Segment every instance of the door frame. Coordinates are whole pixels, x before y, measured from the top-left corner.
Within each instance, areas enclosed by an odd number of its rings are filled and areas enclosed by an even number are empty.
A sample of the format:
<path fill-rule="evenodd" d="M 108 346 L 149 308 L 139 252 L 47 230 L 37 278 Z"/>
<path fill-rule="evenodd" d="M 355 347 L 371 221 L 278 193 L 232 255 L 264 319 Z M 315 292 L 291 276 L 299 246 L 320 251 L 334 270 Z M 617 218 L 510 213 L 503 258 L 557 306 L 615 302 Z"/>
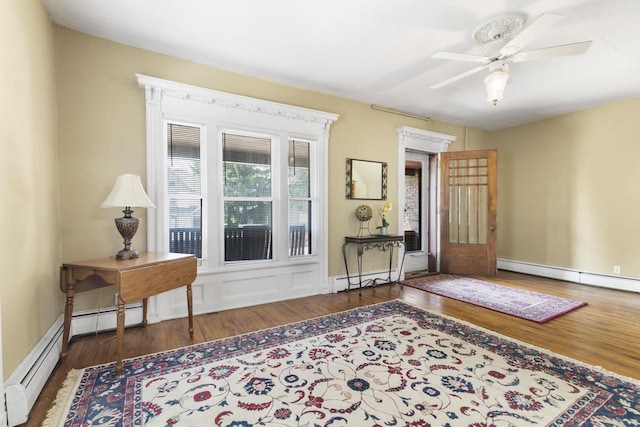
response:
<path fill-rule="evenodd" d="M 420 250 L 409 251 L 407 246 L 405 246 L 404 270 L 405 272 L 410 273 L 414 271 L 435 270 L 435 263 L 430 264 L 429 254 L 436 252 L 430 251 L 431 227 L 430 228 L 431 212 L 430 207 L 432 202 L 430 198 L 432 192 L 438 190 L 431 184 L 431 160 L 434 155 L 420 151 L 410 150 L 405 150 L 405 171 L 407 168 L 407 164 L 413 162 L 421 164 L 419 176 L 420 181 L 419 188 L 419 227 L 417 231 L 419 236 L 420 246 Z M 405 214 L 405 224 L 406 226 L 407 198 L 406 193 L 403 199 L 405 203 L 403 211 Z M 404 179 L 404 185 L 400 184 L 406 192 L 407 188 L 407 176 L 405 172 Z M 407 245 L 405 229 L 405 244 Z"/>
<path fill-rule="evenodd" d="M 397 205 L 398 213 L 396 226 L 399 231 L 404 229 L 405 190 L 404 185 L 404 168 L 407 150 L 432 154 L 437 154 L 447 151 L 450 144 L 456 140 L 455 136 L 404 126 L 396 128 L 398 141 L 397 170 Z M 429 260 L 429 269 L 435 262 L 435 272 L 440 270 L 440 242 L 439 221 L 440 215 L 439 211 L 440 189 L 439 166 L 436 171 L 430 164 L 430 190 L 429 210 L 428 233 L 429 237 L 428 250 L 434 257 L 433 248 L 435 248 L 435 260 Z"/>

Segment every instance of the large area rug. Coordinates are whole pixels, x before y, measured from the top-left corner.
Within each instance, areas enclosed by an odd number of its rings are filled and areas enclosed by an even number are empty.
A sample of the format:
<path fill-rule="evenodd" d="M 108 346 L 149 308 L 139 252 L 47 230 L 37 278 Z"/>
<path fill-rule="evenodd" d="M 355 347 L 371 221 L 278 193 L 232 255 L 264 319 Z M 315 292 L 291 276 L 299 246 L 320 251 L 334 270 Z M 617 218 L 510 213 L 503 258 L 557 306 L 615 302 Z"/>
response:
<path fill-rule="evenodd" d="M 72 371 L 64 390 L 44 425 L 87 426 L 271 426 L 472 426 L 637 426 L 640 418 L 640 382 L 618 376 L 507 338 L 464 322 L 430 312 L 396 300 L 271 329 L 128 360 L 124 364 L 124 376 L 114 377 L 114 364 Z"/>
<path fill-rule="evenodd" d="M 469 303 L 536 322 L 543 323 L 583 306 L 588 303 L 536 292 L 501 285 L 468 277 L 443 274 L 422 277 L 405 280 L 403 284 L 408 286 Z"/>

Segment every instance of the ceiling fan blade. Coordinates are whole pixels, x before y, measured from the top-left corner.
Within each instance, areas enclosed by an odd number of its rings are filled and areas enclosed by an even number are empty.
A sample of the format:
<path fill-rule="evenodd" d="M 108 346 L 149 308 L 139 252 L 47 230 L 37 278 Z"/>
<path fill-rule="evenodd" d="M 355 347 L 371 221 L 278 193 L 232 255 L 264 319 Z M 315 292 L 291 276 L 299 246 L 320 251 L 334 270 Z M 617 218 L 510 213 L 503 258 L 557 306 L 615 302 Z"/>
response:
<path fill-rule="evenodd" d="M 500 49 L 500 54 L 504 56 L 509 56 L 518 52 L 534 39 L 538 37 L 548 29 L 554 25 L 563 18 L 563 15 L 555 14 L 543 14 L 508 43 Z"/>
<path fill-rule="evenodd" d="M 556 46 L 517 53 L 509 58 L 512 62 L 521 62 L 566 56 L 583 54 L 590 48 L 592 41 L 581 42 Z"/>
<path fill-rule="evenodd" d="M 489 63 L 490 58 L 483 56 L 474 55 L 451 52 L 438 52 L 431 56 L 433 58 L 455 60 L 459 61 Z"/>
<path fill-rule="evenodd" d="M 476 73 L 490 66 L 489 64 L 485 65 L 479 66 L 465 72 L 457 75 L 441 82 L 431 86 L 430 89 L 437 89 L 444 86 L 459 80 L 468 76 Z"/>

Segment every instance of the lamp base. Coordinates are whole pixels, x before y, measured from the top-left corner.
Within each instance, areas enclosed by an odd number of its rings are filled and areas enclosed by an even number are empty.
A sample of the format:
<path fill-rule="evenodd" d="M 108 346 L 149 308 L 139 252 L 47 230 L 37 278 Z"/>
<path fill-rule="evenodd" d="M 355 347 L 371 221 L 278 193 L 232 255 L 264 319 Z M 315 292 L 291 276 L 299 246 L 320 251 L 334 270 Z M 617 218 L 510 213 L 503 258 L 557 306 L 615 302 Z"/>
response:
<path fill-rule="evenodd" d="M 132 240 L 137 231 L 140 221 L 140 219 L 131 216 L 132 211 L 129 206 L 124 211 L 125 215 L 124 217 L 115 219 L 116 228 L 124 239 L 124 248 L 116 254 L 116 259 L 120 260 L 135 259 L 140 257 L 139 252 L 136 250 L 131 248 Z"/>
<path fill-rule="evenodd" d="M 121 260 L 136 259 L 140 257 L 138 250 L 134 249 L 121 249 L 116 255 L 116 259 Z"/>

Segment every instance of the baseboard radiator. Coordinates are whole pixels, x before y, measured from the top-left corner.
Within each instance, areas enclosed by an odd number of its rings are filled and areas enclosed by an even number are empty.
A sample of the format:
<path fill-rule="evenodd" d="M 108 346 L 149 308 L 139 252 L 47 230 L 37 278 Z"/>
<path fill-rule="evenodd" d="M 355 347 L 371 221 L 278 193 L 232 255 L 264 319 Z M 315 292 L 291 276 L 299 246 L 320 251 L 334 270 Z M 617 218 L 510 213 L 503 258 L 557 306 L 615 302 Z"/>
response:
<path fill-rule="evenodd" d="M 43 337 L 9 377 L 5 383 L 5 396 L 7 421 L 9 426 L 14 426 L 25 423 L 28 419 L 28 415 L 41 391 L 57 364 L 62 347 L 64 316 L 61 315 Z M 71 326 L 71 335 L 81 335 L 115 329 L 116 321 L 116 310 L 114 306 L 102 311 L 96 310 L 74 313 Z M 125 326 L 132 326 L 140 323 L 142 319 L 142 310 L 140 303 L 125 307 Z"/>
<path fill-rule="evenodd" d="M 30 410 L 33 406 L 39 394 L 58 361 L 61 348 L 63 327 L 63 316 L 61 315 L 43 337 L 5 382 L 5 398 L 7 410 L 7 420 L 10 427 L 26 422 Z"/>
<path fill-rule="evenodd" d="M 640 279 L 602 274 L 582 271 L 560 267 L 556 267 L 518 261 L 503 259 L 498 259 L 497 266 L 499 269 L 538 276 L 588 285 L 615 289 L 634 292 L 640 292 Z"/>

